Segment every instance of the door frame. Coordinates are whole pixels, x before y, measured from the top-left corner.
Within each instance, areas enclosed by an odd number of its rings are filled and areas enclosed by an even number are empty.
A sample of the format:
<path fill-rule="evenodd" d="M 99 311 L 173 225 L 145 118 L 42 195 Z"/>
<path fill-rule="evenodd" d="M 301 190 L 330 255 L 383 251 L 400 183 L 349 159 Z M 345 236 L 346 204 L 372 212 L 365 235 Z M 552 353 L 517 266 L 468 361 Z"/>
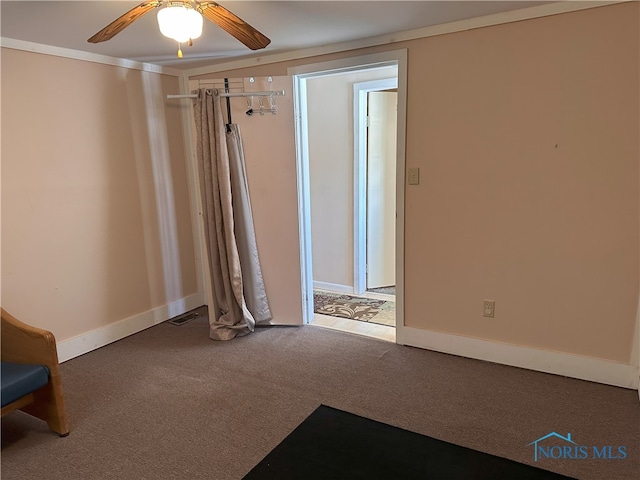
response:
<path fill-rule="evenodd" d="M 398 99 L 396 173 L 396 339 L 403 338 L 402 331 L 404 323 L 404 195 L 407 86 L 407 49 L 402 49 L 374 54 L 345 58 L 337 60 L 287 68 L 287 74 L 293 76 L 296 153 L 296 166 L 298 182 L 298 212 L 300 244 L 301 285 L 302 291 L 302 320 L 305 325 L 313 320 L 313 282 L 312 265 L 309 172 L 309 162 L 306 99 L 306 79 L 321 76 L 343 72 L 355 71 L 372 68 L 396 65 L 398 69 L 397 79 Z"/>
<path fill-rule="evenodd" d="M 367 121 L 367 101 L 368 93 L 371 92 L 398 88 L 398 77 L 355 83 L 353 87 L 354 111 L 354 231 L 354 293 L 360 294 L 366 291 L 367 285 L 367 257 L 366 253 L 367 239 L 367 145 L 368 138 Z"/>

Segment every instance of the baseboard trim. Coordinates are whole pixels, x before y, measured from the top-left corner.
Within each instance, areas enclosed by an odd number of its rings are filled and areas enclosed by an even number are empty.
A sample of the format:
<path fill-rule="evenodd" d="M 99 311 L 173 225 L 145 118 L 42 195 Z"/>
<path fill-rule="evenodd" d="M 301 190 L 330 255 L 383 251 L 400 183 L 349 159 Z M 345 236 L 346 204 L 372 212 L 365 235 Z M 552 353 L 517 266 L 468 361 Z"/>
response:
<path fill-rule="evenodd" d="M 450 334 L 407 327 L 399 327 L 397 331 L 397 344 L 406 345 L 476 359 L 543 372 L 625 388 L 638 389 L 638 367 L 626 364 L 596 358 L 520 346 Z"/>
<path fill-rule="evenodd" d="M 315 281 L 314 279 L 313 284 L 313 289 L 325 290 L 333 292 L 349 294 L 354 294 L 354 287 L 349 285 L 337 284 L 325 282 Z"/>
<path fill-rule="evenodd" d="M 59 361 L 63 362 L 87 353 L 158 324 L 196 308 L 204 304 L 204 299 L 202 293 L 197 293 L 170 303 L 99 328 L 66 340 L 57 343 Z"/>

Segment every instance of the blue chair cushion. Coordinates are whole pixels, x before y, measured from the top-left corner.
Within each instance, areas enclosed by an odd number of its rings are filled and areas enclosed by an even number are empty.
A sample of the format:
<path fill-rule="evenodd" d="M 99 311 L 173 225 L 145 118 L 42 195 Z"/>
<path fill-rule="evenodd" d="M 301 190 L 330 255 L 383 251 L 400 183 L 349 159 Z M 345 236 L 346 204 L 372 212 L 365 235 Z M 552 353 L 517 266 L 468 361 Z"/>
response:
<path fill-rule="evenodd" d="M 49 375 L 49 371 L 47 367 L 43 365 L 22 364 L 2 361 L 0 373 L 1 385 L 1 406 L 3 407 L 36 390 L 44 386 L 48 383 Z"/>

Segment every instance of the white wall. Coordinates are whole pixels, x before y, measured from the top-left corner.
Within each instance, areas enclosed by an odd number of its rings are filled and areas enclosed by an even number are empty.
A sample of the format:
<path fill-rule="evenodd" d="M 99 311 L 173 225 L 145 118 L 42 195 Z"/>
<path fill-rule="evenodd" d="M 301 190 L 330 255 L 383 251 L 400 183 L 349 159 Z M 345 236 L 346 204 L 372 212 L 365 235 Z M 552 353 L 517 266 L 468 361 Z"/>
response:
<path fill-rule="evenodd" d="M 353 87 L 355 83 L 395 77 L 398 71 L 394 66 L 353 73 L 346 73 L 307 79 L 309 167 L 310 179 L 312 246 L 313 258 L 313 281 L 324 284 L 345 286 L 353 289 L 354 283 L 354 108 Z"/>

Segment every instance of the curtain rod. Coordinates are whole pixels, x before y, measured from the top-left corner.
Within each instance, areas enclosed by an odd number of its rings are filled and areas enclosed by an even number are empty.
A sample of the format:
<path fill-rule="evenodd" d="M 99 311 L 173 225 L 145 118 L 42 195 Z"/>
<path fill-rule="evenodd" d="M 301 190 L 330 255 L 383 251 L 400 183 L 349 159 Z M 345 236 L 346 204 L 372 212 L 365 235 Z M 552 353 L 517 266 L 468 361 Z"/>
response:
<path fill-rule="evenodd" d="M 250 92 L 240 92 L 220 93 L 219 96 L 222 97 L 243 97 L 264 96 L 268 97 L 279 96 L 285 96 L 285 90 L 280 90 L 278 91 L 272 91 Z M 168 94 L 167 99 L 197 98 L 197 94 L 188 94 L 176 95 Z"/>

